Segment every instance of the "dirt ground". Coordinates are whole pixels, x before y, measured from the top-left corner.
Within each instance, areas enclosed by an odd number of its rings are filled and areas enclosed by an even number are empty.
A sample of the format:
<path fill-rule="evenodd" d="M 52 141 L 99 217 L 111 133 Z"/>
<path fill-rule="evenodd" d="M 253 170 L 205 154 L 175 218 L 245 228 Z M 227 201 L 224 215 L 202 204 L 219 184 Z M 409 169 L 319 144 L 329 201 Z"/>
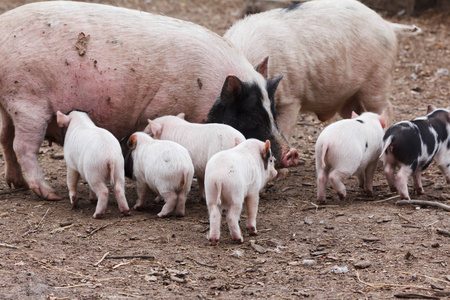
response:
<path fill-rule="evenodd" d="M 80 183 L 79 191 L 82 198 L 79 209 L 71 210 L 66 185 L 66 171 L 60 147 L 43 145 L 39 159 L 48 181 L 65 200 L 57 202 L 41 201 L 29 191 L 10 190 L 4 179 L 4 159 L 0 157 L 0 299 L 242 299 L 292 299 L 299 298 L 322 299 L 391 299 L 401 294 L 418 294 L 445 298 L 445 292 L 450 293 L 450 237 L 439 233 L 438 229 L 450 231 L 450 214 L 442 209 L 395 205 L 397 197 L 389 191 L 382 169 L 378 168 L 375 183 L 375 197 L 367 198 L 361 193 L 354 178 L 347 181 L 348 200 L 340 202 L 335 192 L 329 188 L 330 198 L 325 206 L 315 206 L 316 189 L 314 159 L 314 142 L 326 124 L 321 124 L 311 115 L 301 115 L 290 142 L 300 151 L 301 164 L 292 169 L 287 179 L 271 183 L 262 191 L 257 222 L 259 235 L 255 237 L 246 236 L 242 245 L 231 242 L 226 224 L 222 222 L 222 236 L 218 246 L 210 247 L 206 238 L 209 222 L 206 204 L 200 201 L 198 186 L 195 182 L 186 207 L 186 217 L 160 219 L 156 217 L 162 206 L 149 201 L 147 210 L 132 213 L 131 217 L 121 218 L 112 194 L 105 218 L 97 221 L 91 217 L 96 207 L 88 202 L 88 187 Z M 396 121 L 425 115 L 427 104 L 449 108 L 450 18 L 438 11 L 428 10 L 418 17 L 396 16 L 387 18 L 392 21 L 418 25 L 424 31 L 418 36 L 401 37 L 392 95 Z M 199 23 L 221 35 L 241 15 L 244 5 L 243 0 L 188 0 L 184 1 L 134 0 L 99 1 L 154 12 Z M 426 194 L 412 198 L 450 204 L 450 188 L 434 164 L 422 175 Z M 1 0 L 0 8 L 1 13 L 30 1 Z M 127 181 L 127 198 L 132 206 L 137 196 L 133 182 Z M 240 223 L 245 225 L 245 210 Z"/>

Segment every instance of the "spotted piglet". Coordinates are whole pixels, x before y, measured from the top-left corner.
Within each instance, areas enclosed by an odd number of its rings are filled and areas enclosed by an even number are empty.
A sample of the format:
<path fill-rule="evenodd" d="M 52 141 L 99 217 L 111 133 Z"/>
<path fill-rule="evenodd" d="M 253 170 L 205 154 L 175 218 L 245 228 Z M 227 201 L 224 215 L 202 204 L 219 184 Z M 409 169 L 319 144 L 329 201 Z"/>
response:
<path fill-rule="evenodd" d="M 64 156 L 67 166 L 67 182 L 70 200 L 73 208 L 76 208 L 78 203 L 77 192 L 77 185 L 80 175 L 87 181 L 91 190 L 89 195 L 92 203 L 98 198 L 96 209 L 93 217 L 98 218 L 104 215 L 107 207 L 108 197 L 109 190 L 105 183 L 108 179 L 113 187 L 120 211 L 125 215 L 130 215 L 130 211 L 125 197 L 124 188 L 125 183 L 124 174 L 124 161 L 118 140 L 108 131 L 95 125 L 89 117 L 87 113 L 79 111 L 73 111 L 66 115 L 57 110 L 57 122 L 59 126 L 67 128 L 64 141 Z"/>
<path fill-rule="evenodd" d="M 389 186 L 392 191 L 398 191 L 402 199 L 410 199 L 407 184 L 410 177 L 412 176 L 415 191 L 419 194 L 424 194 L 424 190 L 421 183 L 421 172 L 427 168 L 434 158 L 438 166 L 445 176 L 447 183 L 450 183 L 450 111 L 446 109 L 438 109 L 432 105 L 428 105 L 427 116 L 414 119 L 411 121 L 403 121 L 395 124 L 386 131 L 383 140 L 383 153 L 384 171 L 388 181 Z M 396 177 L 394 173 L 397 167 L 399 167 Z"/>
<path fill-rule="evenodd" d="M 326 197 L 326 186 L 329 179 L 342 201 L 346 196 L 346 190 L 342 181 L 354 174 L 356 174 L 360 185 L 368 195 L 372 195 L 373 191 L 373 179 L 379 157 L 381 153 L 382 145 L 383 129 L 386 125 L 386 120 L 384 111 L 381 115 L 369 112 L 365 112 L 359 116 L 353 112 L 352 119 L 341 120 L 327 126 L 319 136 L 317 140 L 315 148 L 317 179 L 317 201 L 324 204 Z"/>
<path fill-rule="evenodd" d="M 220 236 L 221 215 L 222 211 L 226 211 L 226 218 L 232 238 L 242 244 L 243 240 L 239 225 L 239 221 L 244 200 L 246 204 L 248 217 L 247 226 L 248 232 L 252 235 L 257 235 L 256 220 L 260 191 L 269 180 L 275 178 L 277 173 L 274 167 L 275 161 L 270 148 L 270 141 L 266 140 L 265 143 L 255 139 L 248 139 L 238 145 L 234 148 L 216 153 L 208 162 L 206 166 L 205 177 L 205 186 L 206 198 L 210 219 L 210 228 L 209 239 L 211 245 L 216 245 Z"/>
<path fill-rule="evenodd" d="M 162 198 L 166 202 L 158 216 L 159 217 L 167 217 L 175 208 L 175 215 L 182 218 L 185 214 L 185 204 L 187 196 L 190 190 L 194 171 L 194 166 L 187 150 L 177 143 L 170 141 L 162 141 L 154 139 L 145 133 L 141 132 L 136 132 L 129 137 L 128 142 L 128 147 L 132 150 L 133 168 L 133 176 L 137 182 L 138 201 L 134 207 L 136 209 L 142 208 L 145 202 L 145 197 L 149 189 L 158 194 L 158 196 L 155 201 L 157 202 Z"/>

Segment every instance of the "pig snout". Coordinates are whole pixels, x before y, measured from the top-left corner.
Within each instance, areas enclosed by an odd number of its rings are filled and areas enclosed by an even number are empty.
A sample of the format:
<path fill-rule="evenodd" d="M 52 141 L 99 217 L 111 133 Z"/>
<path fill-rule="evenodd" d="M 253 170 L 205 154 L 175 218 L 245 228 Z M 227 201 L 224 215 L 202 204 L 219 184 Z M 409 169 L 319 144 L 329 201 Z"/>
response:
<path fill-rule="evenodd" d="M 297 149 L 293 148 L 288 148 L 286 152 L 283 151 L 283 153 L 281 159 L 281 163 L 282 167 L 286 167 L 287 168 L 295 166 L 297 166 L 299 162 L 299 155 Z"/>

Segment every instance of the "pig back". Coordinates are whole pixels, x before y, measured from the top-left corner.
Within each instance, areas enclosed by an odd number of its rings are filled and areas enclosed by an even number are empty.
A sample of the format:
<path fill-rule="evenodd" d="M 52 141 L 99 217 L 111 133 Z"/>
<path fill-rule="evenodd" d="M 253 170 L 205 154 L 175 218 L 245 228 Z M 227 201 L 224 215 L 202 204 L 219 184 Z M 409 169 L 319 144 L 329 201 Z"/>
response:
<path fill-rule="evenodd" d="M 254 79 L 262 84 L 264 80 L 244 57 L 240 56 L 231 45 L 220 37 L 201 26 L 167 17 L 112 6 L 65 1 L 30 3 L 0 15 L 0 104 L 8 111 L 16 111 L 25 105 L 28 109 L 40 108 L 35 111 L 48 121 L 57 109 L 66 112 L 73 109 L 90 111 L 96 125 L 108 129 L 117 137 L 121 137 L 132 131 L 145 128 L 148 118 L 184 111 L 186 118 L 194 122 L 203 122 L 220 92 L 226 75 L 232 73 L 246 80 Z M 54 140 L 61 142 L 61 136 L 55 136 Z"/>

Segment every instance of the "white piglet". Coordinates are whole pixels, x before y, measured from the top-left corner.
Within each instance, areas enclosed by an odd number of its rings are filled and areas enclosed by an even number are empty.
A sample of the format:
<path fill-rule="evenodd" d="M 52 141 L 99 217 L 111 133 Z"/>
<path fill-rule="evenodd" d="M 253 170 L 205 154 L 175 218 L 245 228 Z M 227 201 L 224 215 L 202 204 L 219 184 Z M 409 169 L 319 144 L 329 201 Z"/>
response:
<path fill-rule="evenodd" d="M 87 113 L 79 111 L 72 111 L 66 115 L 57 110 L 57 122 L 59 126 L 67 128 L 64 140 L 64 156 L 67 166 L 67 182 L 70 200 L 73 208 L 76 208 L 78 203 L 77 192 L 77 185 L 80 175 L 88 182 L 90 189 L 90 198 L 91 202 L 97 201 L 97 205 L 93 217 L 96 218 L 103 216 L 107 208 L 108 196 L 109 190 L 105 183 L 109 180 L 114 189 L 115 196 L 120 210 L 124 215 L 130 215 L 130 211 L 125 197 L 124 188 L 125 183 L 124 174 L 124 161 L 118 140 L 108 131 L 95 125 L 89 117 Z"/>
<path fill-rule="evenodd" d="M 383 129 L 386 125 L 386 120 L 384 111 L 381 115 L 368 112 L 364 113 L 359 116 L 353 112 L 352 119 L 341 120 L 327 126 L 319 136 L 317 140 L 315 148 L 317 179 L 317 201 L 321 203 L 325 202 L 326 196 L 326 186 L 329 179 L 342 201 L 346 196 L 346 190 L 342 181 L 356 173 L 361 188 L 363 188 L 368 195 L 372 195 L 373 191 L 373 179 L 374 175 L 382 148 Z"/>
<path fill-rule="evenodd" d="M 210 230 L 209 239 L 211 245 L 216 245 L 220 236 L 221 212 L 226 209 L 227 213 L 226 218 L 232 238 L 242 244 L 243 240 L 239 226 L 239 220 L 244 201 L 246 204 L 248 216 L 247 227 L 249 234 L 253 235 L 257 235 L 256 221 L 259 199 L 259 192 L 269 180 L 275 178 L 277 173 L 274 167 L 274 159 L 270 147 L 270 143 L 267 139 L 265 143 L 255 139 L 248 139 L 234 148 L 217 153 L 210 159 L 206 167 L 205 178 L 205 187 L 207 204 L 210 217 Z"/>
<path fill-rule="evenodd" d="M 157 201 L 161 198 L 165 199 L 165 204 L 157 217 L 167 217 L 175 208 L 175 215 L 182 218 L 185 214 L 185 204 L 187 196 L 190 190 L 194 171 L 192 161 L 187 150 L 177 143 L 170 141 L 159 141 L 142 132 L 135 132 L 128 140 L 128 147 L 132 150 L 133 166 L 133 176 L 137 182 L 137 187 L 138 199 L 134 209 L 140 209 L 145 204 L 145 197 L 149 189 L 158 194 Z"/>
<path fill-rule="evenodd" d="M 246 140 L 242 133 L 230 126 L 223 124 L 206 124 L 190 123 L 184 119 L 184 113 L 181 113 L 176 116 L 164 116 L 153 120 L 148 120 L 149 124 L 145 129 L 144 132 L 157 139 L 166 140 L 170 140 L 180 144 L 187 149 L 192 159 L 202 198 L 205 199 L 204 184 L 204 178 L 205 170 L 208 160 L 217 152 L 235 147 L 239 143 Z"/>

